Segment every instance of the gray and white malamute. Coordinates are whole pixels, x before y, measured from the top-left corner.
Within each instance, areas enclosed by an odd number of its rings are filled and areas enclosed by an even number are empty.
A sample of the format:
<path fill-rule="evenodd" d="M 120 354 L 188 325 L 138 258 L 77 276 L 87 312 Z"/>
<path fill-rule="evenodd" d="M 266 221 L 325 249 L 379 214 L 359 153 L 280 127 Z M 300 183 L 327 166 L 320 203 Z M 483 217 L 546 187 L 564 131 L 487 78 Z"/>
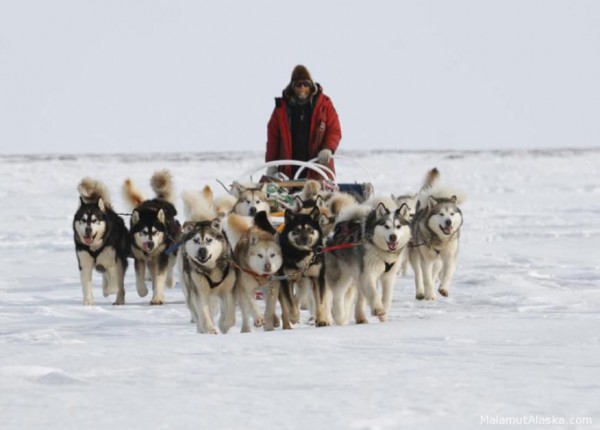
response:
<path fill-rule="evenodd" d="M 448 190 L 437 187 L 440 172 L 435 168 L 428 172 L 423 186 L 420 191 L 417 206 L 417 210 L 411 223 L 412 239 L 409 255 L 411 265 L 415 274 L 416 298 L 420 300 L 424 299 L 431 300 L 435 299 L 434 285 L 437 279 L 441 277 L 441 284 L 438 290 L 442 296 L 448 296 L 450 283 L 454 274 L 459 245 L 459 235 L 463 220 L 462 213 L 458 205 L 462 202 L 462 197 Z"/>
<path fill-rule="evenodd" d="M 88 305 L 94 305 L 92 286 L 92 273 L 94 268 L 101 272 L 103 278 L 102 289 L 105 297 L 111 294 L 117 293 L 115 304 L 120 305 L 124 304 L 125 291 L 124 286 L 124 279 L 129 251 L 129 241 L 128 232 L 124 222 L 112 209 L 108 192 L 105 186 L 99 181 L 87 177 L 82 179 L 78 187 L 80 198 L 80 205 L 74 216 L 73 224 L 75 247 L 78 261 L 83 294 L 83 304 Z"/>
<path fill-rule="evenodd" d="M 219 328 L 222 333 L 227 333 L 235 323 L 235 304 L 234 289 L 236 277 L 232 249 L 225 232 L 221 220 L 217 218 L 212 203 L 212 191 L 206 186 L 202 196 L 186 193 L 183 197 L 186 215 L 180 249 L 177 261 L 182 288 L 192 320 L 196 325 L 198 333 L 218 334 L 213 319 L 220 307 Z"/>
<path fill-rule="evenodd" d="M 263 326 L 265 331 L 270 331 L 279 323 L 275 313 L 279 290 L 279 282 L 275 276 L 281 267 L 283 262 L 281 249 L 276 236 L 276 231 L 269 221 L 265 211 L 260 211 L 254 217 L 254 222 L 250 224 L 247 218 L 234 213 L 230 214 L 227 220 L 230 228 L 241 233 L 240 237 L 235 246 L 233 255 L 236 263 L 236 292 L 242 315 L 242 333 L 251 331 L 249 321 L 252 316 L 255 328 Z M 264 316 L 258 307 L 256 300 L 256 293 L 261 289 L 266 289 L 266 305 Z"/>
<path fill-rule="evenodd" d="M 237 199 L 233 207 L 233 212 L 245 216 L 253 216 L 260 211 L 264 211 L 268 214 L 270 211 L 270 206 L 267 200 L 267 183 L 261 184 L 247 184 L 243 185 L 238 182 L 234 182 L 232 186 L 232 195 Z"/>
<path fill-rule="evenodd" d="M 153 294 L 150 304 L 155 305 L 164 305 L 164 285 L 170 287 L 174 286 L 173 269 L 176 259 L 177 249 L 171 251 L 172 245 L 178 240 L 180 233 L 180 225 L 176 218 L 177 212 L 174 205 L 172 175 L 166 170 L 155 172 L 150 182 L 156 195 L 154 199 L 146 200 L 143 194 L 136 186 L 131 179 L 126 179 L 123 186 L 125 200 L 133 207 L 130 222 L 130 230 L 131 252 L 135 260 L 136 286 L 139 295 L 144 298 L 148 292 L 145 278 L 147 268 L 149 272 L 153 288 Z"/>
<path fill-rule="evenodd" d="M 392 301 L 393 289 L 400 264 L 400 258 L 410 240 L 410 228 L 406 218 L 407 205 L 396 207 L 392 199 L 378 198 L 364 204 L 346 208 L 340 214 L 334 228 L 333 236 L 327 241 L 326 266 L 326 279 L 328 287 L 333 293 L 332 314 L 336 324 L 348 324 L 352 305 L 356 297 L 355 312 L 355 319 L 357 324 L 368 322 L 364 312 L 364 300 L 370 306 L 372 315 L 377 316 L 381 321 L 385 321 Z M 378 293 L 378 283 L 381 283 L 382 293 Z M 355 294 L 358 287 L 358 298 Z"/>

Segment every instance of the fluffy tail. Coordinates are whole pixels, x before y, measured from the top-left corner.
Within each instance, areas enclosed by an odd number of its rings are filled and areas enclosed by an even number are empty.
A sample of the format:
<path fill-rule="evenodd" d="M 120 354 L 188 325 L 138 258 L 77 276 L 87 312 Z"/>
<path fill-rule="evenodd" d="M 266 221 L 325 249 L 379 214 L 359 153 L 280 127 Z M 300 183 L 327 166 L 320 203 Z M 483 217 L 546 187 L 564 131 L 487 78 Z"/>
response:
<path fill-rule="evenodd" d="M 79 184 L 77 188 L 80 195 L 82 199 L 85 203 L 96 203 L 100 199 L 102 199 L 106 207 L 112 208 L 110 197 L 108 190 L 105 185 L 101 182 L 92 178 L 88 177 L 84 177 Z"/>
<path fill-rule="evenodd" d="M 427 172 L 424 182 L 421 188 L 421 191 L 425 191 L 433 188 L 437 183 L 439 179 L 440 175 L 439 171 L 435 166 L 434 168 Z"/>
<path fill-rule="evenodd" d="M 212 205 L 213 197 L 212 189 L 208 186 L 205 186 L 202 192 L 192 191 L 184 191 L 182 194 L 182 198 L 184 205 L 184 213 L 187 221 L 208 221 L 216 218 L 217 214 Z"/>
<path fill-rule="evenodd" d="M 172 204 L 175 204 L 174 187 L 172 176 L 170 172 L 166 169 L 162 170 L 156 171 L 151 178 L 150 183 L 152 188 L 155 193 L 157 198 L 168 201 Z"/>
<path fill-rule="evenodd" d="M 123 196 L 130 208 L 132 210 L 139 206 L 143 202 L 146 200 L 146 199 L 141 191 L 129 177 L 124 182 L 122 190 L 123 192 Z"/>
<path fill-rule="evenodd" d="M 232 212 L 227 217 L 224 223 L 224 227 L 232 247 L 236 247 L 235 246 L 243 235 L 247 231 L 252 227 L 252 219 Z"/>

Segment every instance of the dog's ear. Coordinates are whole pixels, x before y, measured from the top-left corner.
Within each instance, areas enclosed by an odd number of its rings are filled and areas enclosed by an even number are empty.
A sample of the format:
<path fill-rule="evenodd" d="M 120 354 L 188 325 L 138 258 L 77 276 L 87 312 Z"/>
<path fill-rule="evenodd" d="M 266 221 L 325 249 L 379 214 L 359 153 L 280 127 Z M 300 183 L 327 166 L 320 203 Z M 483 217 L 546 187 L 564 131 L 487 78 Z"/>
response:
<path fill-rule="evenodd" d="M 294 210 L 297 212 L 304 208 L 304 203 L 302 199 L 299 195 L 295 195 L 294 198 L 295 201 Z"/>
<path fill-rule="evenodd" d="M 450 199 L 451 203 L 456 204 L 458 200 L 457 196 L 456 195 L 452 195 Z"/>
<path fill-rule="evenodd" d="M 134 210 L 131 215 L 131 224 L 132 226 L 136 225 L 139 221 L 140 219 L 139 212 L 136 210 Z"/>
<path fill-rule="evenodd" d="M 254 224 L 260 229 L 272 235 L 276 235 L 276 230 L 270 222 L 267 215 L 266 211 L 259 211 L 254 217 Z"/>
<path fill-rule="evenodd" d="M 329 217 L 324 214 L 321 214 L 320 218 L 319 216 L 319 224 L 321 227 L 321 229 L 325 229 L 331 225 L 332 225 L 334 221 L 334 217 Z"/>
<path fill-rule="evenodd" d="M 321 195 L 317 195 L 317 196 L 315 199 L 315 205 L 320 208 L 326 207 L 325 206 L 325 201 Z"/>
<path fill-rule="evenodd" d="M 284 221 L 286 225 L 290 225 L 294 222 L 295 216 L 295 215 L 294 211 L 290 209 L 286 209 L 284 213 Z"/>
<path fill-rule="evenodd" d="M 321 214 L 320 209 L 316 206 L 315 206 L 310 213 L 311 218 L 316 222 L 319 223 L 319 219 Z"/>
<path fill-rule="evenodd" d="M 380 202 L 377 206 L 376 210 L 377 212 L 377 216 L 379 217 L 383 217 L 387 216 L 390 212 L 384 204 L 385 203 Z"/>
<path fill-rule="evenodd" d="M 269 183 L 268 182 L 264 182 L 261 188 L 261 192 L 266 196 L 268 196 L 268 187 Z"/>
<path fill-rule="evenodd" d="M 401 217 L 405 219 L 408 219 L 408 215 L 410 210 L 407 204 L 406 203 L 402 203 L 398 209 L 396 211 L 396 215 Z"/>
<path fill-rule="evenodd" d="M 79 208 L 85 204 L 85 202 L 81 196 L 79 198 Z"/>
<path fill-rule="evenodd" d="M 222 230 L 222 224 L 220 220 L 221 219 L 216 218 L 211 221 L 211 227 L 219 232 L 223 231 Z"/>
<path fill-rule="evenodd" d="M 160 223 L 165 224 L 165 214 L 163 209 L 160 209 L 157 214 L 157 218 Z"/>
<path fill-rule="evenodd" d="M 429 196 L 428 199 L 428 209 L 432 209 L 434 206 L 438 204 L 438 203 L 437 199 L 432 196 Z"/>
<path fill-rule="evenodd" d="M 103 212 L 106 212 L 106 206 L 102 198 L 99 198 L 98 202 L 97 203 L 98 208 Z"/>
<path fill-rule="evenodd" d="M 232 194 L 237 198 L 239 198 L 241 194 L 245 191 L 245 187 L 240 184 L 239 182 L 235 181 L 234 181 L 232 185 Z"/>

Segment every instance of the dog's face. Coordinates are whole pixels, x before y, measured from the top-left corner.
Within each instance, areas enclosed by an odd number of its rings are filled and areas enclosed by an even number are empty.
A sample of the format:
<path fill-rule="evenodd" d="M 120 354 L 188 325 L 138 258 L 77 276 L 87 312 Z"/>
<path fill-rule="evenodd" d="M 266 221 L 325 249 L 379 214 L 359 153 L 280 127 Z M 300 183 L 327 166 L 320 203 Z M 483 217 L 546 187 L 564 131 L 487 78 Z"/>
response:
<path fill-rule="evenodd" d="M 427 221 L 427 226 L 441 238 L 451 235 L 459 230 L 463 221 L 461 212 L 457 204 L 457 200 L 455 196 L 453 196 L 449 199 L 436 199 L 430 196 L 428 201 L 430 214 Z"/>
<path fill-rule="evenodd" d="M 222 226 L 219 219 L 212 220 L 214 221 L 198 223 L 190 228 L 185 234 L 184 243 L 184 249 L 189 258 L 202 266 L 213 267 L 226 249 L 227 243 L 222 230 Z"/>
<path fill-rule="evenodd" d="M 73 226 L 74 232 L 78 241 L 88 246 L 92 246 L 101 243 L 105 232 L 107 228 L 106 221 L 106 209 L 103 200 L 99 199 L 98 203 L 84 203 L 82 200 L 80 206 L 74 217 Z"/>
<path fill-rule="evenodd" d="M 150 253 L 158 249 L 165 243 L 167 235 L 167 228 L 165 222 L 165 215 L 162 209 L 157 212 L 149 211 L 142 211 L 134 210 L 131 217 L 131 232 L 134 244 L 145 252 Z"/>
<path fill-rule="evenodd" d="M 316 246 L 321 244 L 322 238 L 322 231 L 319 223 L 321 215 L 318 208 L 314 207 L 310 213 L 295 213 L 289 209 L 285 211 L 285 227 L 284 231 L 290 244 L 299 249 L 304 250 L 311 250 Z"/>
<path fill-rule="evenodd" d="M 262 275 L 270 275 L 276 273 L 280 268 L 283 262 L 281 249 L 278 243 L 272 238 L 266 240 L 258 236 L 251 236 L 248 251 L 248 264 L 251 270 L 256 273 Z"/>
<path fill-rule="evenodd" d="M 399 209 L 392 211 L 388 210 L 384 204 L 380 203 L 375 210 L 375 225 L 373 231 L 373 241 L 375 245 L 381 249 L 391 252 L 395 252 L 400 250 L 407 244 L 410 239 L 410 228 L 408 224 L 404 219 L 404 214 L 406 210 L 406 205 L 402 205 Z"/>
<path fill-rule="evenodd" d="M 235 213 L 245 216 L 253 216 L 261 211 L 270 212 L 270 207 L 267 201 L 266 189 L 267 183 L 260 188 L 248 188 L 243 186 L 238 183 L 234 183 L 233 194 L 237 197 L 237 201 L 233 209 Z"/>

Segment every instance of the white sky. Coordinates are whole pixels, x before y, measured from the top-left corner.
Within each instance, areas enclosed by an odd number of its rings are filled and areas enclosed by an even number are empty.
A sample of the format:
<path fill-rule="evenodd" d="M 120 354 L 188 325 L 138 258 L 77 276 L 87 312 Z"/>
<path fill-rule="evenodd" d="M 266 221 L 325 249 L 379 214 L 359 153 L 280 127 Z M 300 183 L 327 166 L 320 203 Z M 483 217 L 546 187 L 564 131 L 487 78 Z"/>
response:
<path fill-rule="evenodd" d="M 343 131 L 342 149 L 464 149 L 600 147 L 600 1 L 519 0 L 487 1 L 476 0 L 386 1 L 239 1 L 86 1 L 0 0 L 0 153 L 263 150 L 274 97 L 279 95 L 296 63 L 304 63 L 333 100 L 340 115 Z"/>

